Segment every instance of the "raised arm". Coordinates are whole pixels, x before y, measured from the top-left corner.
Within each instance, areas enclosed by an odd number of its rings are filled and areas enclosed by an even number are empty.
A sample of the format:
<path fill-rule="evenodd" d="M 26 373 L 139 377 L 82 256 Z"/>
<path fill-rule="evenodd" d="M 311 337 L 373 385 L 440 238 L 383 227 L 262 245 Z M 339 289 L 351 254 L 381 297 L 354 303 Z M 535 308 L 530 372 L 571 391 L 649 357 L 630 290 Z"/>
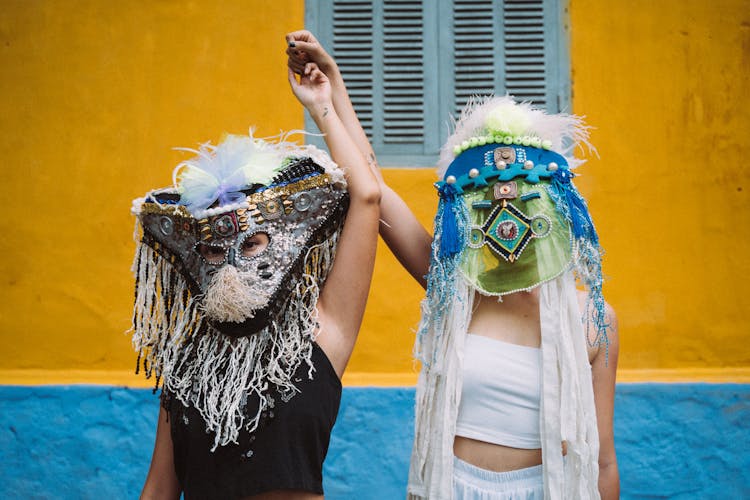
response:
<path fill-rule="evenodd" d="M 361 323 L 369 290 L 373 270 L 377 240 L 380 192 L 379 185 L 361 153 L 347 132 L 332 103 L 330 84 L 327 78 L 314 63 L 308 63 L 298 81 L 290 68 L 289 80 L 293 93 L 307 109 L 324 136 L 332 158 L 345 170 L 350 198 L 349 209 L 339 241 L 334 264 L 321 293 L 318 305 L 321 328 L 318 340 L 341 377 L 354 345 Z"/>
<path fill-rule="evenodd" d="M 430 259 L 431 236 L 419 222 L 404 201 L 384 181 L 379 169 L 374 151 L 364 131 L 353 107 L 342 76 L 336 62 L 323 48 L 311 32 L 303 30 L 291 33 L 286 36 L 288 47 L 287 51 L 289 68 L 296 73 L 304 73 L 306 63 L 314 62 L 328 78 L 331 84 L 333 105 L 351 139 L 365 158 L 381 185 L 380 222 L 379 230 L 380 234 L 395 256 L 408 272 L 424 287 L 426 283 L 424 278 L 428 271 Z"/>

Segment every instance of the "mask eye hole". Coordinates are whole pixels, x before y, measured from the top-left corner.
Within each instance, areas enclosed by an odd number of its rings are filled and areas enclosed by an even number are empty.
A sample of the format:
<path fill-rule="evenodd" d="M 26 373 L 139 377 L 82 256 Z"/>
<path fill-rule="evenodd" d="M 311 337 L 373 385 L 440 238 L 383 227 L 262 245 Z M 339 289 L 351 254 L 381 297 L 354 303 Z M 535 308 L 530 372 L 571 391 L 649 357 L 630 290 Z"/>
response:
<path fill-rule="evenodd" d="M 257 233 L 247 237 L 241 244 L 241 255 L 246 258 L 253 257 L 263 252 L 267 247 L 270 241 L 268 235 L 265 233 Z"/>
<path fill-rule="evenodd" d="M 226 255 L 226 250 L 220 246 L 203 243 L 198 243 L 197 248 L 198 252 L 205 261 L 211 264 L 221 264 L 225 261 Z"/>

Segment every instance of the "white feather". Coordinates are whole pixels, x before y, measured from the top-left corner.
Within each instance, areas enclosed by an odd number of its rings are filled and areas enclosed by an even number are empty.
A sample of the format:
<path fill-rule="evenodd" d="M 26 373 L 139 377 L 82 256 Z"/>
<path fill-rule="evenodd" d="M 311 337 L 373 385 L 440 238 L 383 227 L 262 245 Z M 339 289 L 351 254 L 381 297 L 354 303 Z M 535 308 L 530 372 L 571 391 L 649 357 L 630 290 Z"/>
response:
<path fill-rule="evenodd" d="M 194 153 L 195 157 L 180 163 L 173 172 L 173 182 L 181 196 L 181 200 L 192 214 L 203 213 L 219 199 L 219 194 L 236 193 L 254 184 L 268 185 L 284 169 L 286 157 L 310 157 L 330 174 L 334 183 L 345 185 L 343 173 L 326 153 L 312 146 L 301 146 L 288 140 L 289 136 L 300 131 L 294 131 L 265 139 L 255 139 L 252 128 L 247 136 L 227 135 L 223 141 L 217 146 L 207 143 L 201 145 L 198 150 L 183 148 L 178 149 Z"/>
<path fill-rule="evenodd" d="M 565 156 L 572 168 L 583 162 L 574 158 L 573 151 L 576 146 L 584 146 L 591 151 L 595 151 L 589 142 L 589 127 L 585 125 L 582 117 L 563 113 L 549 114 L 542 110 L 533 108 L 529 103 L 515 101 L 511 96 L 497 97 L 490 96 L 484 97 L 472 96 L 462 111 L 460 117 L 454 124 L 454 132 L 446 141 L 441 150 L 438 165 L 438 174 L 441 178 L 455 157 L 454 147 L 475 136 L 484 136 L 493 131 L 502 131 L 516 135 L 536 136 L 552 143 L 551 149 Z"/>

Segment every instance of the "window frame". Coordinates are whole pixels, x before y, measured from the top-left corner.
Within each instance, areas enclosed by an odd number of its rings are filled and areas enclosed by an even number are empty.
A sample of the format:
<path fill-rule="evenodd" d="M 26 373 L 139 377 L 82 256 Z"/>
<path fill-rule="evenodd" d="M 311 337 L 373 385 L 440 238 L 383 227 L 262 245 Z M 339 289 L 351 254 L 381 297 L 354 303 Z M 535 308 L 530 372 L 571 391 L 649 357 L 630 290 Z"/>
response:
<path fill-rule="evenodd" d="M 429 72 L 423 72 L 423 131 L 422 152 L 406 151 L 398 151 L 399 145 L 383 144 L 383 134 L 373 131 L 372 143 L 380 165 L 391 167 L 420 167 L 433 166 L 437 163 L 440 147 L 451 131 L 454 102 L 455 81 L 454 66 L 454 2 L 470 3 L 472 0 L 422 0 L 423 61 L 435 61 L 436 68 L 432 67 Z M 546 98 L 546 109 L 550 112 L 569 112 L 571 104 L 571 78 L 569 54 L 568 0 L 493 0 L 491 13 L 495 38 L 501 37 L 505 49 L 504 17 L 496 13 L 502 13 L 505 6 L 539 3 L 543 4 L 544 54 L 544 83 Z M 334 0 L 305 0 L 305 27 L 316 35 L 326 49 L 334 55 L 333 36 L 333 16 Z M 383 118 L 383 111 L 374 103 L 381 102 L 384 87 L 381 81 L 376 81 L 373 73 L 372 84 L 373 106 L 373 129 Z M 493 64 L 494 95 L 505 95 L 505 81 L 502 69 L 507 65 L 503 64 Z M 374 32 L 373 68 L 382 62 L 382 32 Z M 373 7 L 374 31 L 381 19 L 384 1 L 370 0 Z M 317 128 L 307 112 L 305 112 L 305 129 L 317 133 Z M 308 136 L 308 142 L 322 147 L 324 143 L 321 137 Z M 452 29 L 440 29 L 447 24 Z"/>

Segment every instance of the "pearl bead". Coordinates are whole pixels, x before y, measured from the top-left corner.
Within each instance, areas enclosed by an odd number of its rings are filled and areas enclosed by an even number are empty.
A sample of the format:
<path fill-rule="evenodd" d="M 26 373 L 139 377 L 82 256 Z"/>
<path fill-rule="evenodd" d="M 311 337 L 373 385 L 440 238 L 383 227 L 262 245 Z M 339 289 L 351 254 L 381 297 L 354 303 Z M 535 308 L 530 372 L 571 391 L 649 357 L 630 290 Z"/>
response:
<path fill-rule="evenodd" d="M 554 162 L 550 162 L 547 167 L 547 170 L 551 171 L 555 171 L 558 170 L 558 164 Z"/>
<path fill-rule="evenodd" d="M 526 160 L 524 163 L 524 169 L 529 170 L 533 169 L 534 168 L 534 164 L 533 161 L 530 160 Z"/>
<path fill-rule="evenodd" d="M 456 177 L 452 175 L 449 175 L 446 179 L 446 183 L 449 184 L 454 184 L 456 181 Z"/>
<path fill-rule="evenodd" d="M 479 174 L 479 170 L 475 168 L 474 168 L 469 171 L 469 176 L 470 178 L 474 178 L 478 176 Z"/>
<path fill-rule="evenodd" d="M 507 165 L 505 161 L 499 161 L 498 163 L 497 161 L 496 167 L 497 169 L 502 170 L 506 169 Z"/>

